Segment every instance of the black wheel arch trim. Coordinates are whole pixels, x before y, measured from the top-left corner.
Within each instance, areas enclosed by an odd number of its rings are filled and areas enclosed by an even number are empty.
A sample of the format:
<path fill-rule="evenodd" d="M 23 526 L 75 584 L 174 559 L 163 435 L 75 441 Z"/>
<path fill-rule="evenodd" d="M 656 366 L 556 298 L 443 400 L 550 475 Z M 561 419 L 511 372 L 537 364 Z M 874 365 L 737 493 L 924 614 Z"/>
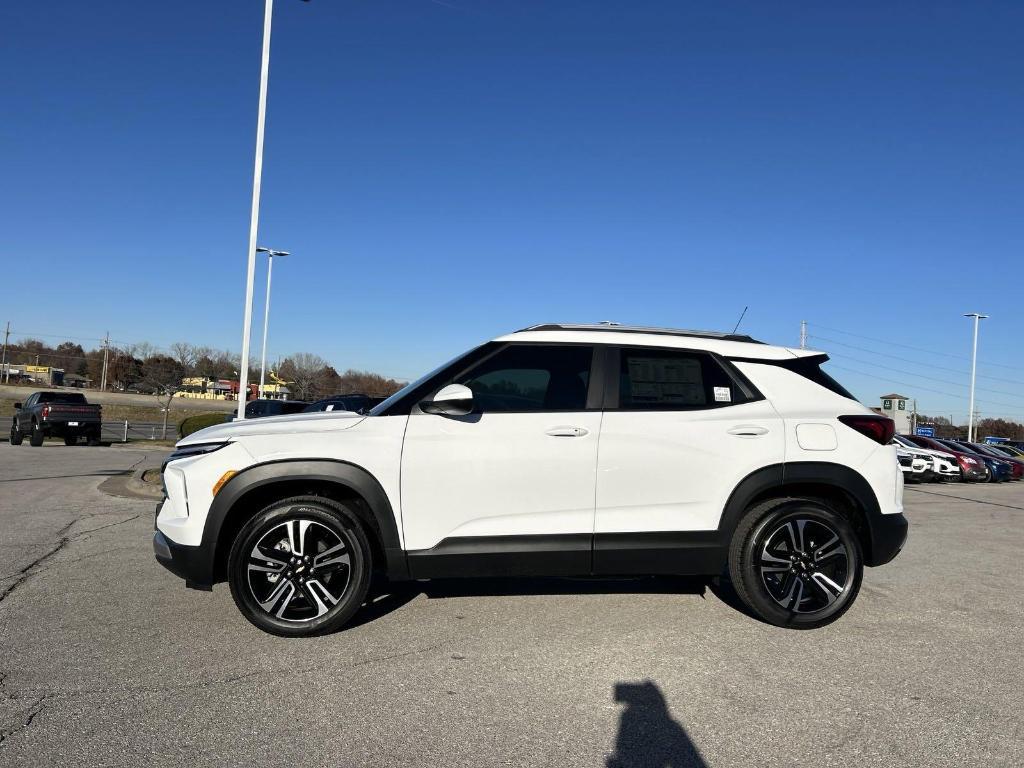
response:
<path fill-rule="evenodd" d="M 201 543 L 197 549 L 201 551 L 193 561 L 197 564 L 189 578 L 197 584 L 212 584 L 217 578 L 215 570 L 222 529 L 242 498 L 253 491 L 280 483 L 302 481 L 323 482 L 341 486 L 357 494 L 365 501 L 373 520 L 364 521 L 375 526 L 372 532 L 379 536 L 386 561 L 384 565 L 390 579 L 408 578 L 408 568 L 404 552 L 401 547 L 396 518 L 388 496 L 375 476 L 358 464 L 332 459 L 282 459 L 253 465 L 238 473 L 226 483 L 214 499 L 208 511 Z"/>
<path fill-rule="evenodd" d="M 828 486 L 847 495 L 863 512 L 867 527 L 868 546 L 864 553 L 866 566 L 875 566 L 887 563 L 897 555 L 906 540 L 907 520 L 902 514 L 882 514 L 878 500 L 868 481 L 859 472 L 845 465 L 826 462 L 788 462 L 764 467 L 751 473 L 737 484 L 726 503 L 718 529 L 726 545 L 742 516 L 756 498 L 774 489 L 811 484 Z"/>

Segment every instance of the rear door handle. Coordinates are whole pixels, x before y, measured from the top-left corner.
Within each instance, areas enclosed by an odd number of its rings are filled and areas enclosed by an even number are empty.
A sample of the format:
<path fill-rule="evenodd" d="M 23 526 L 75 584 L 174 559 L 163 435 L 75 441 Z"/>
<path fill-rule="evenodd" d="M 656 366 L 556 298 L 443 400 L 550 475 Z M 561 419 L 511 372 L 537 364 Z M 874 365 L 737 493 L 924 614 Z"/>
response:
<path fill-rule="evenodd" d="M 766 434 L 770 431 L 764 427 L 756 425 L 739 425 L 728 430 L 727 429 L 728 434 L 743 437 L 756 437 Z"/>
<path fill-rule="evenodd" d="M 581 437 L 586 435 L 590 432 L 586 428 L 574 426 L 557 426 L 546 429 L 545 434 L 555 437 Z"/>

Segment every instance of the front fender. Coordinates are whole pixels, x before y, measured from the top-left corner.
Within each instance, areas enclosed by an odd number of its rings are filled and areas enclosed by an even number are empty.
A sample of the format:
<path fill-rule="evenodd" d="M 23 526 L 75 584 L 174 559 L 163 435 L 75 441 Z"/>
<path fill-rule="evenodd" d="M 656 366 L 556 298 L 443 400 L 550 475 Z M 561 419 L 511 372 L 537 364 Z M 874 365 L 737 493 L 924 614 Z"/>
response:
<path fill-rule="evenodd" d="M 214 498 L 209 510 L 200 546 L 207 556 L 202 559 L 209 562 L 209 573 L 197 574 L 196 581 L 212 584 L 216 577 L 215 568 L 228 543 L 221 540 L 221 534 L 227 523 L 239 514 L 245 514 L 244 499 L 251 494 L 270 489 L 274 484 L 329 483 L 343 487 L 357 494 L 365 500 L 371 517 L 365 521 L 379 537 L 385 556 L 388 576 L 395 579 L 408 578 L 408 569 L 404 552 L 401 548 L 396 520 L 390 501 L 377 479 L 363 467 L 345 461 L 325 459 L 287 459 L 253 465 L 231 478 Z"/>

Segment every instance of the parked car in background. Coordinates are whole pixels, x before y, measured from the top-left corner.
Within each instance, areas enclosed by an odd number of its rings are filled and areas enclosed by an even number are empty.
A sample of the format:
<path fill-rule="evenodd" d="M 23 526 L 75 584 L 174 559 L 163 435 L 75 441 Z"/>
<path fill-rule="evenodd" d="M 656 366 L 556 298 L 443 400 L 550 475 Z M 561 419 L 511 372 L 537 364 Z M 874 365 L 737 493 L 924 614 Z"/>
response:
<path fill-rule="evenodd" d="M 1008 456 L 1000 452 L 995 450 L 990 446 L 976 442 L 958 441 L 962 444 L 971 448 L 981 454 L 1006 463 L 1010 464 L 1012 479 L 1017 480 L 1024 478 L 1024 461 Z"/>
<path fill-rule="evenodd" d="M 931 461 L 919 455 L 917 455 L 897 444 L 896 449 L 897 460 L 904 478 L 905 482 L 921 482 L 928 479 L 927 474 L 930 471 Z"/>
<path fill-rule="evenodd" d="M 986 455 L 974 449 L 967 444 L 952 440 L 939 440 L 950 449 L 957 449 L 983 462 L 988 470 L 988 482 L 1005 482 L 1012 479 L 1012 470 L 1009 463 Z"/>
<path fill-rule="evenodd" d="M 271 399 L 255 399 L 247 403 L 245 407 L 245 418 L 250 419 L 291 414 L 301 412 L 310 404 L 306 401 Z M 232 415 L 227 421 L 233 421 L 236 417 Z"/>
<path fill-rule="evenodd" d="M 1024 460 L 1024 450 L 1022 450 L 1013 445 L 1006 443 L 999 444 L 988 444 L 990 448 L 1000 452 L 1012 458 Z"/>
<path fill-rule="evenodd" d="M 359 393 L 337 395 L 321 399 L 306 406 L 303 410 L 308 412 L 347 411 L 360 414 L 367 413 L 384 399 Z"/>
<path fill-rule="evenodd" d="M 75 445 L 83 436 L 91 445 L 100 443 L 102 414 L 101 405 L 89 404 L 83 394 L 70 392 L 44 392 L 32 393 L 24 403 L 15 403 L 15 410 L 10 435 L 11 445 L 20 445 L 27 434 L 31 446 L 41 446 L 46 437 L 62 437 L 66 445 Z"/>
<path fill-rule="evenodd" d="M 961 480 L 971 482 L 984 482 L 989 480 L 990 474 L 987 466 L 982 458 L 971 453 L 964 451 L 961 447 L 947 445 L 936 438 L 932 438 L 915 435 L 908 435 L 903 438 L 917 446 L 953 455 L 960 469 Z"/>
<path fill-rule="evenodd" d="M 457 577 L 683 575 L 716 578 L 726 572 L 746 608 L 768 623 L 798 629 L 818 628 L 840 617 L 857 598 L 865 566 L 884 565 L 899 553 L 907 536 L 892 420 L 871 412 L 821 368 L 827 354 L 768 345 L 742 335 L 601 325 L 573 326 L 550 324 L 517 331 L 468 351 L 390 397 L 365 416 L 347 412 L 298 414 L 208 427 L 180 441 L 164 467 L 165 498 L 159 507 L 153 543 L 156 558 L 193 587 L 206 588 L 225 578 L 240 612 L 258 628 L 296 638 L 338 629 L 361 608 L 374 573 L 394 581 Z"/>
<path fill-rule="evenodd" d="M 901 435 L 894 435 L 894 441 L 914 456 L 922 457 L 929 463 L 929 467 L 926 471 L 924 479 L 931 482 L 939 482 L 946 479 L 952 479 L 959 480 L 961 473 L 955 457 L 947 451 L 938 451 L 919 447 L 906 437 Z"/>

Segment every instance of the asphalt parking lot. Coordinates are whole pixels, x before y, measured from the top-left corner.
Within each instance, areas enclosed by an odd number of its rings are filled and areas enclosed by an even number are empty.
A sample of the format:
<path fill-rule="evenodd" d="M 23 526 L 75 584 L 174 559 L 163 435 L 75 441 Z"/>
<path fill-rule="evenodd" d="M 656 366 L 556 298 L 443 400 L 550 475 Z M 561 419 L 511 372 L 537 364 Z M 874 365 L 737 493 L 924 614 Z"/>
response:
<path fill-rule="evenodd" d="M 71 448 L 49 443 L 41 449 L 0 445 L 0 766 L 16 765 L 523 766 L 856 766 L 1021 765 L 1024 761 L 1024 605 L 1024 483 L 998 486 L 911 486 L 905 495 L 911 528 L 908 546 L 892 565 L 868 571 L 859 601 L 839 623 L 811 633 L 780 630 L 749 619 L 698 584 L 670 580 L 570 581 L 436 585 L 383 597 L 348 631 L 312 640 L 285 640 L 260 633 L 237 614 L 226 587 L 207 593 L 189 591 L 152 559 L 152 501 L 110 497 L 96 488 L 104 478 L 158 463 L 161 453 L 127 448 Z"/>

